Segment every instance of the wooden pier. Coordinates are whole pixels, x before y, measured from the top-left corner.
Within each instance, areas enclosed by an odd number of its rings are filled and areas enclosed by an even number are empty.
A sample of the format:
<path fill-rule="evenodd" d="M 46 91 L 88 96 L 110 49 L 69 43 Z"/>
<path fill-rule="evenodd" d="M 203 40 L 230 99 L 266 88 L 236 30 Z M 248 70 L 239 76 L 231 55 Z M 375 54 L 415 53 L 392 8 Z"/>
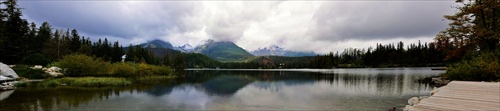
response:
<path fill-rule="evenodd" d="M 426 99 L 421 100 L 418 104 L 414 105 L 410 110 L 415 110 L 419 111 L 420 110 L 424 111 L 431 110 L 478 110 L 485 111 L 483 110 L 492 111 L 500 111 L 500 82 L 475 82 L 457 81 L 453 81 L 448 84 L 440 88 L 438 92 Z"/>

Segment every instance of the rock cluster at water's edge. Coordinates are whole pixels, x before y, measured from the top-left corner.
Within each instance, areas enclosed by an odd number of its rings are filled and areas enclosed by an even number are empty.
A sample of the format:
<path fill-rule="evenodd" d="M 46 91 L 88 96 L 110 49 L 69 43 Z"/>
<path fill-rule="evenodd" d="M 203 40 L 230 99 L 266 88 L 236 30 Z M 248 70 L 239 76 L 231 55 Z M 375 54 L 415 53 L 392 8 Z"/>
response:
<path fill-rule="evenodd" d="M 405 111 L 407 111 L 413 108 L 413 106 L 414 106 L 420 103 L 420 101 L 421 101 L 429 97 L 430 96 L 421 96 L 419 97 L 413 97 L 408 100 L 408 104 L 410 105 L 406 105 L 403 109 Z"/>
<path fill-rule="evenodd" d="M 445 85 L 449 83 L 450 82 L 452 81 L 448 80 L 447 80 L 441 77 L 434 77 L 433 79 L 432 77 L 432 82 L 433 82 L 435 86 L 440 87 Z"/>
<path fill-rule="evenodd" d="M 48 68 L 42 68 L 43 71 L 54 77 L 61 76 L 65 75 L 62 73 L 61 74 L 62 69 L 58 67 L 53 67 L 55 66 Z"/>
<path fill-rule="evenodd" d="M 16 81 L 11 81 L 7 82 L 4 82 L 0 83 L 0 91 L 6 90 L 10 90 L 15 89 L 15 84 L 18 82 Z"/>

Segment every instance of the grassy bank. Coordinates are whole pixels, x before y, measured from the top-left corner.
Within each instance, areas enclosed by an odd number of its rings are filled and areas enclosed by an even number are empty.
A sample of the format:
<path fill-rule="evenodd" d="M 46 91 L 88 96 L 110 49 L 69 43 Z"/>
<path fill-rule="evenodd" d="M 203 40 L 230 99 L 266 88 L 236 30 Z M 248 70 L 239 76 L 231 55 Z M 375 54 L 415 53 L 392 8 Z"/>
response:
<path fill-rule="evenodd" d="M 64 77 L 62 78 L 52 79 L 44 81 L 38 84 L 40 86 L 58 86 L 63 85 L 72 86 L 91 87 L 113 86 L 124 86 L 132 84 L 132 81 L 126 78 L 114 77 Z"/>

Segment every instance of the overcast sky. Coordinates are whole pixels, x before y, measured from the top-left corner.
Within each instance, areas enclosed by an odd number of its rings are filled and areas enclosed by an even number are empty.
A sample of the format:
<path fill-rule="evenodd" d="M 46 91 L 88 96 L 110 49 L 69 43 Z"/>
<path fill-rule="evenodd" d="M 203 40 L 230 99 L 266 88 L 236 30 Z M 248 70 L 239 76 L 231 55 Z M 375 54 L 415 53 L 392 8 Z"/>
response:
<path fill-rule="evenodd" d="M 358 48 L 365 48 L 376 45 L 376 43 L 390 43 L 402 41 L 406 44 L 418 42 L 431 42 L 437 33 L 447 27 L 448 21 L 443 20 L 443 15 L 451 15 L 457 10 L 450 7 L 455 5 L 454 0 L 442 1 L 401 1 L 397 0 L 393 1 L 346 1 L 342 0 L 336 1 L 316 1 L 312 2 L 298 1 L 255 1 L 251 2 L 233 1 L 191 1 L 187 2 L 181 1 L 141 0 L 125 1 L 93 1 L 78 0 L 74 1 L 52 0 L 20 0 L 19 6 L 23 8 L 23 17 L 39 25 L 45 20 L 55 28 L 64 28 L 77 29 L 81 35 L 89 37 L 93 40 L 106 37 L 112 41 L 118 41 L 126 46 L 145 42 L 149 40 L 159 39 L 171 42 L 176 47 L 184 44 L 199 45 L 203 40 L 212 39 L 219 41 L 231 41 L 250 52 L 260 47 L 266 47 L 272 45 L 278 45 L 288 50 L 301 51 L 312 51 L 319 53 L 342 50 L 349 47 Z"/>

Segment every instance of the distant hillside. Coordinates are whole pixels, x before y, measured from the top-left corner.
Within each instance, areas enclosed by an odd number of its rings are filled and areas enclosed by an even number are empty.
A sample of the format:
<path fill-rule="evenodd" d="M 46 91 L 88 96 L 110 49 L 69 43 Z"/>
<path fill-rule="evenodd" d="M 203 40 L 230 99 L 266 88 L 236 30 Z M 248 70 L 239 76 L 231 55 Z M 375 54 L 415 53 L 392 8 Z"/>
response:
<path fill-rule="evenodd" d="M 163 48 L 147 48 L 148 50 L 152 52 L 154 56 L 158 57 L 162 57 L 166 55 L 176 55 L 181 53 L 181 52 L 176 50 Z"/>
<path fill-rule="evenodd" d="M 301 52 L 285 50 L 278 46 L 274 45 L 269 47 L 260 48 L 251 52 L 251 54 L 252 54 L 256 56 L 283 56 L 294 57 L 309 56 L 313 56 L 318 55 L 313 52 Z"/>
<path fill-rule="evenodd" d="M 154 39 L 156 40 L 149 41 L 145 43 L 140 44 L 141 47 L 146 48 L 152 49 L 159 48 L 174 49 L 174 47 L 168 42 L 163 41 L 158 39 Z"/>
<path fill-rule="evenodd" d="M 154 39 L 156 40 L 149 41 L 145 43 L 140 44 L 140 47 L 147 49 L 152 52 L 154 56 L 158 57 L 162 57 L 166 55 L 173 55 L 180 54 L 181 52 L 177 50 L 174 50 L 173 46 L 168 42 L 163 41 L 158 39 Z M 126 50 L 129 48 L 123 48 Z"/>
<path fill-rule="evenodd" d="M 194 52 L 204 54 L 218 61 L 242 61 L 247 59 L 253 56 L 253 55 L 249 53 L 245 50 L 235 44 L 231 42 L 216 42 L 212 40 L 209 40 L 204 43 L 204 44 L 199 46 L 194 49 Z"/>
<path fill-rule="evenodd" d="M 218 61 L 214 60 L 207 56 L 203 54 L 195 53 L 182 53 L 186 55 L 185 60 L 187 64 L 186 65 L 187 68 L 215 68 L 221 63 Z"/>

